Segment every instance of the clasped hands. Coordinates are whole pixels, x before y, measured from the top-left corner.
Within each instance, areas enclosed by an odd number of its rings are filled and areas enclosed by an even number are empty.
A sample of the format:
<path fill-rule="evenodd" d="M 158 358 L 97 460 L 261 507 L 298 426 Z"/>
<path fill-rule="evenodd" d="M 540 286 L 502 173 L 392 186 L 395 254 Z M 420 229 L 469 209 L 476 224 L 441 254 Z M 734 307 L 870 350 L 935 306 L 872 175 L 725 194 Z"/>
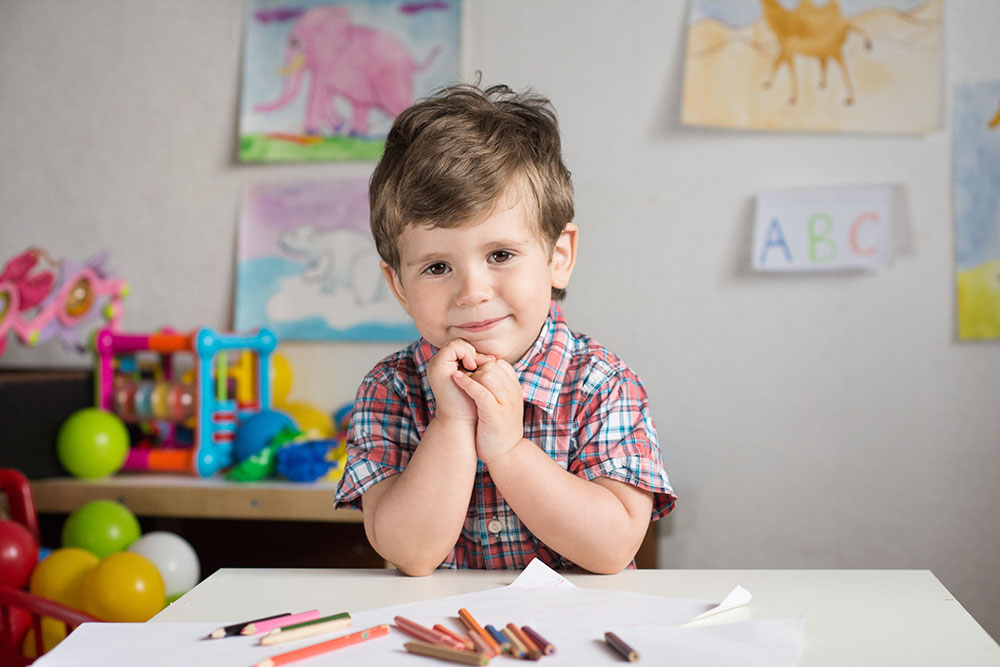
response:
<path fill-rule="evenodd" d="M 436 409 L 435 418 L 468 422 L 475 429 L 475 444 L 478 458 L 488 465 L 511 451 L 523 438 L 523 398 L 521 386 L 512 365 L 505 360 L 477 352 L 472 344 L 462 339 L 457 339 L 445 344 L 428 363 L 428 379 L 435 397 Z"/>

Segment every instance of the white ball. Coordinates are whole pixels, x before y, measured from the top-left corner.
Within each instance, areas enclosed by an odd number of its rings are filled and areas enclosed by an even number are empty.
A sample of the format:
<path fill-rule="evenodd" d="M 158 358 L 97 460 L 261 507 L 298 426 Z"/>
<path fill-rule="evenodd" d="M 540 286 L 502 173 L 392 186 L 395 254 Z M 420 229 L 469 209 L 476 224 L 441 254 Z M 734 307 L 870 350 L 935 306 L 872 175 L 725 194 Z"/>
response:
<path fill-rule="evenodd" d="M 167 598 L 172 599 L 186 592 L 195 586 L 200 579 L 200 563 L 197 555 L 190 543 L 175 533 L 164 531 L 154 531 L 141 536 L 130 545 L 128 551 L 144 556 L 155 564 L 164 581 Z"/>

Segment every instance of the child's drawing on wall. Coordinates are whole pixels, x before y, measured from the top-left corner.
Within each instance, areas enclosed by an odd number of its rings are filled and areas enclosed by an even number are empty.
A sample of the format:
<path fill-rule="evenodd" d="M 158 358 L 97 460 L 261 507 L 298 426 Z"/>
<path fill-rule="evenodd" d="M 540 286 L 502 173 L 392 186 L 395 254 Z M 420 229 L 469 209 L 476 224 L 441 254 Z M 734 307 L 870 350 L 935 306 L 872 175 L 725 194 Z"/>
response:
<path fill-rule="evenodd" d="M 375 160 L 380 156 L 384 137 L 394 117 L 421 96 L 459 79 L 460 3 L 456 0 L 415 1 L 387 0 L 342 0 L 333 4 L 323 0 L 248 1 L 245 28 L 239 156 L 246 161 L 313 160 Z"/>
<path fill-rule="evenodd" d="M 955 210 L 958 331 L 960 340 L 1000 338 L 1000 80 L 984 83 L 958 86 L 955 95 L 953 127 L 954 203 Z"/>
<path fill-rule="evenodd" d="M 254 185 L 245 192 L 240 231 L 235 327 L 239 331 L 267 325 L 282 340 L 409 340 L 417 336 L 411 322 L 385 285 L 369 226 L 367 179 Z"/>
<path fill-rule="evenodd" d="M 905 133 L 925 133 L 940 127 L 942 63 L 941 34 L 942 0 L 691 0 L 687 40 L 682 120 L 685 124 L 749 129 Z"/>

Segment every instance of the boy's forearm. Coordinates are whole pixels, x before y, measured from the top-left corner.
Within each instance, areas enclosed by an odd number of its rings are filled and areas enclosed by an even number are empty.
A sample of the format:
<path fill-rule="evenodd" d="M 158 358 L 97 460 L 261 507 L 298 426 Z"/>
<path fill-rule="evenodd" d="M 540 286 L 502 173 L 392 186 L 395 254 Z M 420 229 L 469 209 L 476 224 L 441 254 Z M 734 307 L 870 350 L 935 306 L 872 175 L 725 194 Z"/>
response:
<path fill-rule="evenodd" d="M 579 477 L 565 470 L 532 442 L 524 439 L 504 457 L 488 464 L 490 474 L 505 500 L 521 521 L 536 537 L 561 555 L 587 570 L 597 573 L 615 573 L 628 566 L 641 544 L 649 524 L 652 498 L 644 492 L 626 494 L 627 504 L 606 485 Z"/>
<path fill-rule="evenodd" d="M 362 501 L 365 527 L 370 543 L 379 554 L 406 574 L 419 575 L 429 574 L 441 563 L 455 545 L 465 520 L 474 482 L 477 463 L 474 441 L 474 425 L 435 419 L 430 423 L 404 471 L 378 484 L 365 494 Z"/>

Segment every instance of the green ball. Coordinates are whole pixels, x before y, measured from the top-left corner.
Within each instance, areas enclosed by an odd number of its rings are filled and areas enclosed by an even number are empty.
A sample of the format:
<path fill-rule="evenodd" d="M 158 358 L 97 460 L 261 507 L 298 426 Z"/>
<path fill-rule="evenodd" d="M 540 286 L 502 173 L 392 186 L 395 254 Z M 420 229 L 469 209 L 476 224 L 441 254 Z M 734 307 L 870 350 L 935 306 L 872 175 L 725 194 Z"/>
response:
<path fill-rule="evenodd" d="M 120 503 L 109 500 L 94 500 L 82 506 L 70 514 L 62 528 L 62 546 L 83 548 L 102 558 L 125 549 L 141 535 L 141 528 L 135 515 L 126 507 Z"/>
<path fill-rule="evenodd" d="M 129 446 L 129 438 L 127 429 L 121 419 L 111 412 L 95 408 L 85 408 L 74 413 L 62 424 L 57 437 L 57 455 L 64 468 L 72 475 L 81 478 L 99 478 L 115 473 L 122 467 L 128 454 Z"/>

